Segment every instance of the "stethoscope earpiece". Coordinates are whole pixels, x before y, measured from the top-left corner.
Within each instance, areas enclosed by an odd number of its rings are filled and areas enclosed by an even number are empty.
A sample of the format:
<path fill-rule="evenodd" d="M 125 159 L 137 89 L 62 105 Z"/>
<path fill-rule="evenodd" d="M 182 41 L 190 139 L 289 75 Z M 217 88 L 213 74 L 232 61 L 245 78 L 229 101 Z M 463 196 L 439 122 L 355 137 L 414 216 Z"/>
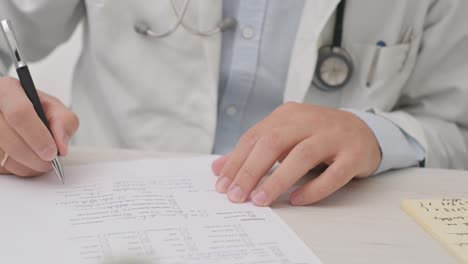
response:
<path fill-rule="evenodd" d="M 134 24 L 134 30 L 139 34 L 146 36 L 148 36 L 148 32 L 152 29 L 145 23 L 141 22 Z"/>
<path fill-rule="evenodd" d="M 235 18 L 231 17 L 227 17 L 223 19 L 219 25 L 219 27 L 222 32 L 236 28 L 237 24 L 237 20 Z"/>

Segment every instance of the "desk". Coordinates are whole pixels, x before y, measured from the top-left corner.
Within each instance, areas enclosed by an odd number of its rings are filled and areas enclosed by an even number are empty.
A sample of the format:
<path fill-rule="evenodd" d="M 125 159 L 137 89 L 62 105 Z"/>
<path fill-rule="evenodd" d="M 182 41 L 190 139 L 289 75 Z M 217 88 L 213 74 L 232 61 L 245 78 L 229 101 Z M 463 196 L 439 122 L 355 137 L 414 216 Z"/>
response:
<path fill-rule="evenodd" d="M 340 263 L 382 263 L 432 263 L 443 264 L 456 263 L 455 259 L 437 242 L 426 233 L 408 216 L 400 208 L 400 201 L 405 198 L 462 197 L 468 197 L 468 172 L 460 171 L 425 169 L 408 169 L 388 173 L 363 180 L 353 181 L 337 193 L 317 204 L 307 207 L 293 207 L 289 205 L 285 196 L 272 206 L 274 210 L 305 242 L 321 259 L 325 264 Z M 117 149 L 100 150 L 89 148 L 73 148 L 69 156 L 64 160 L 64 164 L 81 164 L 100 161 L 189 156 L 164 153 L 143 152 Z"/>

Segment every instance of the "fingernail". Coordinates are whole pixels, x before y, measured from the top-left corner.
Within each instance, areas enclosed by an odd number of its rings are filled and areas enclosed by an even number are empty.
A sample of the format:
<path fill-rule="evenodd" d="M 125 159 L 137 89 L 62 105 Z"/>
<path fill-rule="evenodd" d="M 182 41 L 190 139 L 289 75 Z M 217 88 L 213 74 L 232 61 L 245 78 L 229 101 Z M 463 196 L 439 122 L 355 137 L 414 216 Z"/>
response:
<path fill-rule="evenodd" d="M 225 177 L 221 177 L 217 179 L 216 186 L 215 186 L 217 191 L 221 193 L 226 193 L 227 190 L 231 184 L 231 180 L 229 178 Z"/>
<path fill-rule="evenodd" d="M 293 193 L 290 200 L 293 205 L 302 205 L 304 200 L 304 199 L 303 195 L 297 193 Z"/>
<path fill-rule="evenodd" d="M 55 145 L 51 145 L 53 146 L 49 146 L 43 149 L 41 153 L 41 158 L 47 161 L 50 161 L 54 159 L 57 155 L 57 149 Z"/>
<path fill-rule="evenodd" d="M 243 202 L 243 192 L 241 188 L 237 185 L 234 185 L 229 191 L 228 196 L 231 201 L 234 202 L 238 203 Z"/>
<path fill-rule="evenodd" d="M 267 200 L 268 198 L 266 194 L 263 190 L 261 190 L 254 193 L 254 194 L 251 198 L 254 203 L 255 204 L 259 206 L 266 206 L 267 204 Z"/>
<path fill-rule="evenodd" d="M 215 175 L 216 176 L 220 176 L 219 164 L 218 163 L 220 162 L 221 158 L 219 158 L 215 160 L 212 163 L 212 170 Z"/>

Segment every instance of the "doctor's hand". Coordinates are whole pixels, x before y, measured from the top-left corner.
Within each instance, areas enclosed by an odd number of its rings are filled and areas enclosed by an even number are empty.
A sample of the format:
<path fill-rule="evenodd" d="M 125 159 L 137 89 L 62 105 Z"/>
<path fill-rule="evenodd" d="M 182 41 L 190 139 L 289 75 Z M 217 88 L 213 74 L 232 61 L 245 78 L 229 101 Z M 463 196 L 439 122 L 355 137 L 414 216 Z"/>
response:
<path fill-rule="evenodd" d="M 35 176 L 51 170 L 50 161 L 54 159 L 59 151 L 62 156 L 66 155 L 68 151 L 68 145 L 69 139 L 74 135 L 79 125 L 78 117 L 73 113 L 56 98 L 44 93 L 39 92 L 39 96 L 41 101 L 53 135 L 53 137 L 37 115 L 31 103 L 24 92 L 19 81 L 9 77 L 0 78 L 0 161 L 2 161 L 7 157 L 2 167 L 0 167 L 0 174 L 14 174 L 18 176 Z M 8 156 L 4 155 L 8 152 Z"/>
<path fill-rule="evenodd" d="M 318 201 L 333 193 L 354 178 L 361 178 L 370 176 L 379 166 L 381 159 L 380 147 L 371 129 L 355 115 L 349 112 L 310 105 L 294 103 L 287 103 L 279 108 L 244 134 L 233 151 L 229 154 L 216 160 L 212 165 L 213 172 L 219 177 L 216 183 L 216 191 L 226 194 L 232 202 L 241 203 L 250 198 L 255 205 L 262 206 L 268 206 L 310 170 L 322 163 L 329 165 L 327 169 L 320 175 L 297 189 L 290 195 L 290 202 L 294 205 L 307 205 Z M 274 165 L 278 161 L 282 163 L 261 185 L 257 186 L 260 181 Z"/>

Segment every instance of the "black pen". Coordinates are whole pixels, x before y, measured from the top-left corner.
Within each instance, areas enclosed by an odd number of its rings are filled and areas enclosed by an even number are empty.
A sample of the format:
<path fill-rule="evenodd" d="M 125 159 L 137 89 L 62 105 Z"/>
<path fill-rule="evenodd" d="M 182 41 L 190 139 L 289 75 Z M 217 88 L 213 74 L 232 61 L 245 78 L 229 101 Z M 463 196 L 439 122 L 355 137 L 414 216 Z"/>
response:
<path fill-rule="evenodd" d="M 37 114 L 46 127 L 50 130 L 49 124 L 43 109 L 36 89 L 31 75 L 28 67 L 20 51 L 11 22 L 8 20 L 1 20 L 2 30 L 7 41 L 8 45 L 10 49 L 12 59 L 15 65 L 16 71 L 22 87 L 28 98 L 32 103 Z M 52 168 L 63 184 L 64 182 L 64 175 L 58 153 L 57 157 L 51 161 Z"/>

